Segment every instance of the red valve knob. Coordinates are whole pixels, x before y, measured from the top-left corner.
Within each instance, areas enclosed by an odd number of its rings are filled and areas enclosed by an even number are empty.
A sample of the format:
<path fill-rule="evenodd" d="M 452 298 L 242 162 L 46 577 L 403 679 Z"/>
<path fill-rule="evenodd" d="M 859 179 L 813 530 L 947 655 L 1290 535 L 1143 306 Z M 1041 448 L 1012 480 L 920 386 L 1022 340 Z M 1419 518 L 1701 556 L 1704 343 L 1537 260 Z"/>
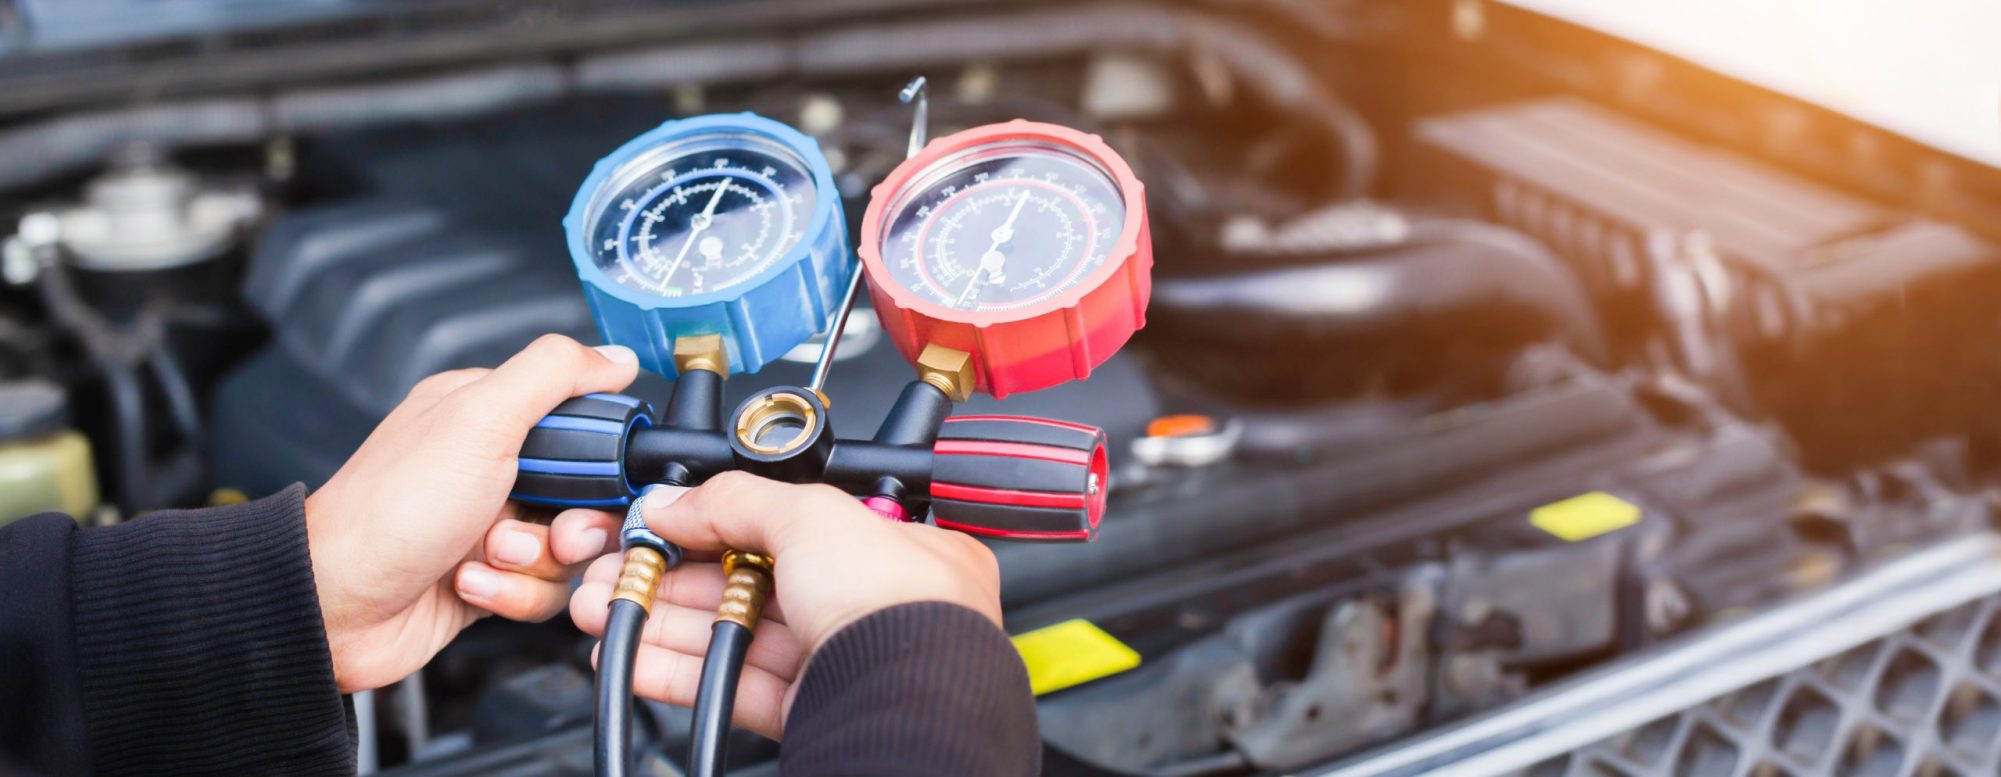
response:
<path fill-rule="evenodd" d="M 1049 541 L 1088 541 L 1094 537 L 1106 505 L 1108 470 L 1105 433 L 1093 427 L 1039 418 L 979 415 L 947 418 L 935 443 L 931 489 L 933 517 L 938 526 L 978 535 L 1014 540 Z"/>

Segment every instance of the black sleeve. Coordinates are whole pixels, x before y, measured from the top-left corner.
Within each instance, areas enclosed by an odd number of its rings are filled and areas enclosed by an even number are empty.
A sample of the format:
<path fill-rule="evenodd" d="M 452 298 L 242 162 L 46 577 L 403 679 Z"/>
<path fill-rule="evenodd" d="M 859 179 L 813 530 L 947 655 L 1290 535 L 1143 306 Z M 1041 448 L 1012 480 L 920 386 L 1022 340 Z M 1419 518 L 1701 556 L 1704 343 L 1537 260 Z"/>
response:
<path fill-rule="evenodd" d="M 0 528 L 0 695 L 0 744 L 6 757 L 53 774 L 353 774 L 355 768 L 346 711 L 335 686 L 306 543 L 302 488 L 296 486 L 266 500 L 221 508 L 158 512 L 123 524 L 80 531 L 70 519 L 43 515 Z"/>
<path fill-rule="evenodd" d="M 1004 633 L 977 612 L 955 605 L 933 602 L 902 605 L 872 614 L 840 630 L 813 655 L 800 681 L 782 744 L 782 773 L 788 777 L 1032 777 L 1040 772 L 1041 743 L 1025 666 Z"/>

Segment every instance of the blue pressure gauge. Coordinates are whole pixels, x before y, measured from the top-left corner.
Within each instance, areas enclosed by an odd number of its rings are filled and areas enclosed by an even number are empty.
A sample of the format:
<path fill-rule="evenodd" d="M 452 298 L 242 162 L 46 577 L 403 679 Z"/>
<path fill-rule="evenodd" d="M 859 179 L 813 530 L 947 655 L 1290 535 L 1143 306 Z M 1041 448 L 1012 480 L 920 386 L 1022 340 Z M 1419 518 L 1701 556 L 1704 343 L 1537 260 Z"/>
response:
<path fill-rule="evenodd" d="M 676 337 L 720 334 L 733 373 L 753 373 L 822 329 L 854 267 L 839 196 L 828 164 L 813 139 L 779 122 L 748 113 L 708 115 L 669 122 L 630 141 L 599 162 L 578 193 L 564 222 L 569 248 L 604 341 L 633 348 L 645 368 L 674 378 L 673 344 Z"/>

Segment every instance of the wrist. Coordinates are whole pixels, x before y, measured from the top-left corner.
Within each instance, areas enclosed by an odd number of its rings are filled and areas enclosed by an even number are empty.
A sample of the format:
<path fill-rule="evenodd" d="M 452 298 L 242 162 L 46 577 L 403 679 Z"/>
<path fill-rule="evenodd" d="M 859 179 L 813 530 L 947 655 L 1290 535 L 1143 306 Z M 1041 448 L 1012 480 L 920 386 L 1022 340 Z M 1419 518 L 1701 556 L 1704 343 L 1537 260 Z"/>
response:
<path fill-rule="evenodd" d="M 343 561 L 351 556 L 344 547 L 345 539 L 328 504 L 330 498 L 324 491 L 311 493 L 304 501 L 304 520 L 314 585 L 331 658 L 336 683 L 344 694 L 373 687 L 355 683 L 353 635 L 355 622 L 349 597 L 343 588 L 344 568 L 350 576 L 354 570 Z"/>
<path fill-rule="evenodd" d="M 345 683 L 341 683 L 343 660 L 345 614 L 341 610 L 341 597 L 331 588 L 337 575 L 334 571 L 338 566 L 331 561 L 341 555 L 332 548 L 337 541 L 323 521 L 325 498 L 321 492 L 313 492 L 304 499 L 303 510 L 308 552 L 319 608 L 333 663 L 336 680 L 344 693 L 350 690 Z"/>

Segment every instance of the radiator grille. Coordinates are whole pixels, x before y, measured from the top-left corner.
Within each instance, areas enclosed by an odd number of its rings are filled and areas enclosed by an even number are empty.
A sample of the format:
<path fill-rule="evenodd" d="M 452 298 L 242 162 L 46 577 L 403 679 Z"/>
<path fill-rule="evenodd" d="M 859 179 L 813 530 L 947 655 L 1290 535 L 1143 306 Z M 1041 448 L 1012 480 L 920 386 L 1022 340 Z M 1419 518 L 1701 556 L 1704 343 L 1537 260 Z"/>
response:
<path fill-rule="evenodd" d="M 1772 777 L 1836 775 L 1860 777 L 2001 775 L 2001 604 L 2001 597 L 1991 597 L 1939 613 L 1909 628 L 1822 661 L 1742 689 L 1539 764 L 1522 773 L 1534 777 L 1638 777 L 1656 775 Z"/>

